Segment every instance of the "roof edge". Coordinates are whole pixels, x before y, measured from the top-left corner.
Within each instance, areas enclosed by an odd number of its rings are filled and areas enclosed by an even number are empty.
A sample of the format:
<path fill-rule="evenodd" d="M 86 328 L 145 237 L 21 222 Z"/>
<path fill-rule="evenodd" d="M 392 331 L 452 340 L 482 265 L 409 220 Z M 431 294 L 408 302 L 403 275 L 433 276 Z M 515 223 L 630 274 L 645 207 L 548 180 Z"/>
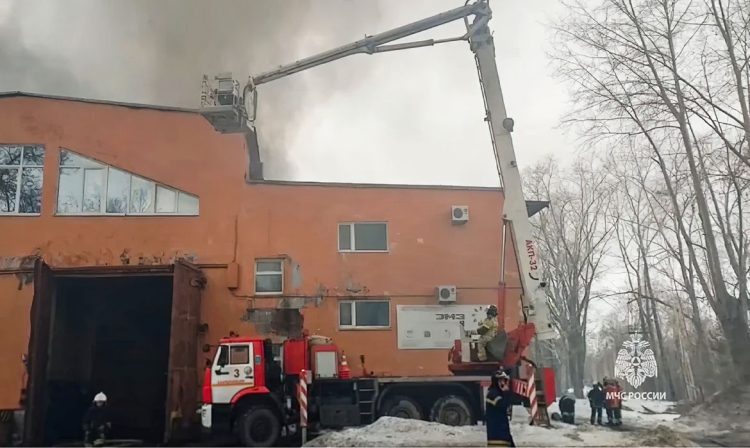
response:
<path fill-rule="evenodd" d="M 307 186 L 314 187 L 347 188 L 378 189 L 411 189 L 434 190 L 482 191 L 493 192 L 502 192 L 503 188 L 497 187 L 469 186 L 453 185 L 406 184 L 370 183 L 336 182 L 306 181 L 273 180 L 247 180 L 247 184 L 254 185 L 287 186 L 290 187 Z"/>
<path fill-rule="evenodd" d="M 83 103 L 124 107 L 134 109 L 142 109 L 199 114 L 198 110 L 194 109 L 172 106 L 157 105 L 138 103 L 120 102 L 116 101 L 93 99 L 35 93 L 20 91 L 8 91 L 6 92 L 0 92 L 0 99 L 5 98 L 20 97 L 46 99 L 52 100 L 76 102 Z"/>

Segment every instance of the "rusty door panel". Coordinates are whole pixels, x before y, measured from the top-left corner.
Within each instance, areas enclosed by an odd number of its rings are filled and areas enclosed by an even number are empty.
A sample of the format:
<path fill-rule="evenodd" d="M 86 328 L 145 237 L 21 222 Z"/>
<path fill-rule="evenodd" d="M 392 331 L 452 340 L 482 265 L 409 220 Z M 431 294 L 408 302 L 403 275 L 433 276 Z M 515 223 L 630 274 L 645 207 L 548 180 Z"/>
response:
<path fill-rule="evenodd" d="M 47 404 L 46 380 L 53 304 L 56 288 L 54 275 L 49 267 L 40 259 L 36 260 L 34 270 L 34 292 L 30 315 L 31 325 L 28 353 L 28 377 L 26 387 L 25 419 L 24 426 L 24 446 L 42 446 L 44 442 L 45 413 Z"/>
<path fill-rule="evenodd" d="M 183 260 L 178 260 L 174 267 L 170 346 L 167 381 L 166 422 L 165 441 L 174 440 L 189 436 L 193 428 L 198 407 L 198 381 L 199 375 L 197 363 L 198 343 L 198 328 L 200 321 L 201 292 L 206 282 L 205 277 L 199 268 Z"/>

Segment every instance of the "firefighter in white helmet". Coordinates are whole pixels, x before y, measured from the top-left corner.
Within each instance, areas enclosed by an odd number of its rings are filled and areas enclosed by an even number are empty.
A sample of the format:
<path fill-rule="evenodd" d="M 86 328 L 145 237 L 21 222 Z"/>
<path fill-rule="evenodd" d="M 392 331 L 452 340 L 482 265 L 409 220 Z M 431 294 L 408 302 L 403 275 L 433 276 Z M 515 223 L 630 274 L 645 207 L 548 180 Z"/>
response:
<path fill-rule="evenodd" d="M 487 310 L 487 317 L 482 322 L 477 331 L 480 336 L 477 348 L 477 354 L 479 361 L 486 361 L 487 357 L 486 346 L 497 334 L 498 325 L 497 322 L 498 311 L 496 305 L 490 305 Z"/>
<path fill-rule="evenodd" d="M 103 392 L 99 392 L 94 398 L 93 403 L 85 414 L 83 423 L 84 437 L 84 444 L 87 446 L 102 446 L 107 438 L 108 433 L 111 428 L 111 422 L 109 418 L 109 411 L 107 407 L 107 397 Z"/>

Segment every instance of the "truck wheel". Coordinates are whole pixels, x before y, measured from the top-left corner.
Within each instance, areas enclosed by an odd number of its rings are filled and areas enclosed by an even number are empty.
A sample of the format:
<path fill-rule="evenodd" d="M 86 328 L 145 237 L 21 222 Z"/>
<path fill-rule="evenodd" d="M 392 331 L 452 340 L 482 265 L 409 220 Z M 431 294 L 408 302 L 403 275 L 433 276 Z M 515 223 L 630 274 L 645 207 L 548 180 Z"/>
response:
<path fill-rule="evenodd" d="M 383 407 L 383 415 L 407 419 L 423 420 L 423 414 L 418 404 L 412 399 L 406 396 L 398 395 L 387 400 Z"/>
<path fill-rule="evenodd" d="M 236 423 L 238 435 L 244 447 L 267 447 L 275 445 L 280 435 L 280 423 L 276 414 L 270 408 L 262 407 L 253 407 L 244 412 Z"/>
<path fill-rule="evenodd" d="M 436 401 L 431 410 L 430 420 L 450 426 L 463 426 L 472 424 L 472 415 L 470 407 L 464 398 L 455 395 L 452 395 L 441 398 Z"/>

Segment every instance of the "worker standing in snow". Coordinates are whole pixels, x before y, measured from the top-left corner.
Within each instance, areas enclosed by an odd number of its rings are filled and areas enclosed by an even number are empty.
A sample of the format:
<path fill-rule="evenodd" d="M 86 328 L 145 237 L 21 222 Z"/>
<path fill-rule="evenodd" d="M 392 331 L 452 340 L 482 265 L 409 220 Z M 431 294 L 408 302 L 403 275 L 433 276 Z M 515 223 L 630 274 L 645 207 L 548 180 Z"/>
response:
<path fill-rule="evenodd" d="M 497 327 L 498 329 L 497 319 L 498 311 L 495 305 L 488 306 L 487 313 L 486 311 L 487 316 L 485 320 L 483 320 L 477 331 L 480 336 L 477 349 L 477 356 L 480 361 L 487 361 L 486 345 L 497 335 Z"/>
<path fill-rule="evenodd" d="M 601 383 L 593 384 L 592 389 L 588 392 L 587 397 L 589 400 L 591 410 L 590 422 L 593 426 L 595 423 L 602 426 L 602 409 L 604 406 L 605 398 L 605 394 Z"/>
<path fill-rule="evenodd" d="M 614 380 L 609 380 L 605 379 L 605 397 L 607 418 L 608 420 L 607 424 L 616 426 L 618 423 L 617 415 L 620 413 L 619 408 L 621 406 L 621 402 L 620 398 L 621 390 Z"/>
<path fill-rule="evenodd" d="M 491 384 L 488 390 L 486 401 L 485 421 L 487 434 L 487 446 L 498 446 L 515 447 L 510 428 L 510 424 L 508 416 L 508 410 L 512 403 L 512 393 L 509 386 L 510 378 L 504 371 L 500 370 L 491 375 Z"/>
<path fill-rule="evenodd" d="M 619 383 L 616 379 L 614 383 L 617 396 L 616 406 L 613 411 L 614 417 L 614 425 L 618 426 L 622 425 L 622 397 L 623 389 Z"/>
<path fill-rule="evenodd" d="M 84 444 L 87 446 L 100 446 L 104 444 L 111 427 L 111 423 L 109 417 L 109 412 L 107 408 L 107 397 L 102 391 L 94 397 L 93 403 L 86 413 L 83 421 L 84 439 Z"/>

